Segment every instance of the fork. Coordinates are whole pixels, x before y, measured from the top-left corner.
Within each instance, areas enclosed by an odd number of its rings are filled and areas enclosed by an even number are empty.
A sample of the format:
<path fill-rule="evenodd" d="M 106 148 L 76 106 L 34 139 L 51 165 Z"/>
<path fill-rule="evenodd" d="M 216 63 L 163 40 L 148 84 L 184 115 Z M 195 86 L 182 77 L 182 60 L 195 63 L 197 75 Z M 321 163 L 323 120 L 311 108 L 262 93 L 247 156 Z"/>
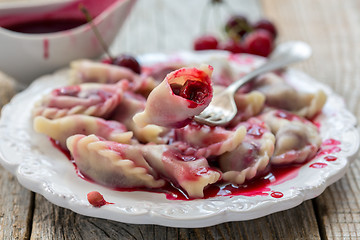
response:
<path fill-rule="evenodd" d="M 195 121 L 212 126 L 225 125 L 231 121 L 237 113 L 237 108 L 235 102 L 234 95 L 237 90 L 245 84 L 252 80 L 257 76 L 264 73 L 279 69 L 290 64 L 309 58 L 312 52 L 310 46 L 306 43 L 299 41 L 292 41 L 290 42 L 282 43 L 275 49 L 266 62 L 257 68 L 250 72 L 231 84 L 226 88 L 220 91 L 214 91 L 214 95 L 209 105 L 198 115 L 194 117 Z"/>

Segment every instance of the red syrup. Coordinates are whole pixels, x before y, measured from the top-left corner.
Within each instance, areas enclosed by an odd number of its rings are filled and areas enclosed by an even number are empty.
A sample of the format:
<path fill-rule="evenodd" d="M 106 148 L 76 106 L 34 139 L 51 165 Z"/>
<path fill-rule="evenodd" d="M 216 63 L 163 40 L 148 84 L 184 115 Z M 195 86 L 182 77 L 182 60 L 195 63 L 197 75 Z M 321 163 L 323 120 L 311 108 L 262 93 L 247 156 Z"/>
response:
<path fill-rule="evenodd" d="M 341 143 L 340 141 L 333 139 L 329 139 L 325 140 L 322 144 L 322 146 L 335 145 L 340 145 Z"/>
<path fill-rule="evenodd" d="M 271 197 L 276 198 L 282 198 L 283 197 L 283 193 L 279 192 L 272 192 L 270 195 Z"/>
<path fill-rule="evenodd" d="M 287 112 L 279 110 L 278 110 L 275 114 L 276 117 L 285 119 L 291 121 L 297 120 L 301 120 L 297 115 Z"/>
<path fill-rule="evenodd" d="M 341 151 L 341 148 L 336 146 L 328 148 L 327 148 L 320 151 L 317 155 L 318 156 L 326 155 L 339 152 Z"/>
<path fill-rule="evenodd" d="M 340 152 L 341 150 L 341 149 L 338 145 L 342 144 L 341 143 L 340 141 L 333 139 L 328 139 L 324 141 L 323 142 L 321 145 L 319 152 L 318 151 L 317 156 L 329 155 L 335 153 Z"/>
<path fill-rule="evenodd" d="M 265 130 L 264 126 L 260 126 L 256 124 L 254 124 L 250 125 L 247 129 L 247 134 L 248 134 L 255 138 L 261 138 L 264 133 L 265 133 L 266 129 Z"/>
<path fill-rule="evenodd" d="M 317 129 L 320 130 L 321 126 L 321 123 L 315 121 L 311 121 L 314 125 L 314 127 L 315 125 Z"/>
<path fill-rule="evenodd" d="M 49 57 L 49 40 L 46 38 L 44 38 L 43 41 L 43 51 L 44 51 L 43 55 L 44 59 L 48 59 Z"/>
<path fill-rule="evenodd" d="M 337 159 L 337 157 L 329 155 L 329 156 L 324 157 L 325 160 L 329 162 L 336 161 Z"/>
<path fill-rule="evenodd" d="M 313 168 L 317 168 L 315 169 L 323 168 L 327 166 L 327 165 L 328 164 L 324 163 L 317 162 L 312 164 L 308 167 Z"/>
<path fill-rule="evenodd" d="M 215 197 L 222 196 L 231 196 L 229 197 L 238 196 L 246 196 L 250 197 L 259 196 L 270 196 L 275 197 L 271 193 L 271 187 L 292 179 L 296 177 L 302 165 L 295 165 L 293 166 L 286 166 L 272 167 L 270 172 L 265 176 L 256 179 L 248 182 L 242 185 L 225 184 L 223 185 L 212 185 L 204 190 L 204 199 Z M 280 198 L 279 194 L 276 198 Z"/>
<path fill-rule="evenodd" d="M 70 152 L 66 149 L 65 149 L 62 147 L 60 145 L 58 141 L 51 138 L 49 138 L 52 145 L 66 156 L 67 159 L 71 160 L 71 156 Z"/>
<path fill-rule="evenodd" d="M 223 196 L 227 196 L 231 197 L 236 196 L 246 196 L 250 197 L 259 196 L 266 196 L 270 195 L 271 189 L 270 187 L 292 179 L 296 177 L 302 165 L 295 165 L 297 166 L 276 167 L 272 167 L 271 172 L 264 176 L 259 178 L 242 185 L 224 184 L 217 184 L 211 185 L 204 190 L 204 195 L 203 199 L 205 199 Z M 156 189 L 136 188 L 113 188 L 114 190 L 119 191 L 133 192 L 138 191 L 142 191 L 165 194 L 166 198 L 169 200 L 184 200 L 182 201 L 192 200 L 182 189 L 177 187 L 170 183 L 167 183 L 164 187 Z M 82 175 L 80 177 L 91 182 L 94 182 L 92 180 Z M 281 198 L 278 195 L 277 198 Z"/>
<path fill-rule="evenodd" d="M 51 33 L 69 30 L 78 27 L 87 23 L 88 22 L 84 19 L 47 19 L 43 20 L 36 20 L 24 22 L 19 23 L 7 26 L 2 27 L 11 31 L 22 33 L 38 34 Z"/>

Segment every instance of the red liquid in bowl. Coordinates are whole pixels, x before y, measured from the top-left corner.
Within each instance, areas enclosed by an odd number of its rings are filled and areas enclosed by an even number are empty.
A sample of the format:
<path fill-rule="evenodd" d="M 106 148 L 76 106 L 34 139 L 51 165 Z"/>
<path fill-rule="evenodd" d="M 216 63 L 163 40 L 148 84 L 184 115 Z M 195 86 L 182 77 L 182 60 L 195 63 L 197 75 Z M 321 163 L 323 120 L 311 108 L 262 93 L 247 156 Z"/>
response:
<path fill-rule="evenodd" d="M 0 27 L 16 32 L 32 34 L 51 33 L 72 29 L 87 23 L 85 16 L 79 8 L 82 5 L 88 10 L 93 19 L 94 19 L 104 12 L 112 7 L 115 3 L 125 1 L 123 0 L 74 0 L 67 4 L 66 4 L 59 8 L 47 11 L 31 13 L 31 12 L 18 13 L 0 16 Z"/>
<path fill-rule="evenodd" d="M 85 19 L 50 19 L 46 20 L 40 20 L 24 22 L 8 26 L 4 26 L 4 28 L 15 32 L 36 34 L 51 33 L 63 31 L 72 29 L 78 27 L 87 23 Z"/>

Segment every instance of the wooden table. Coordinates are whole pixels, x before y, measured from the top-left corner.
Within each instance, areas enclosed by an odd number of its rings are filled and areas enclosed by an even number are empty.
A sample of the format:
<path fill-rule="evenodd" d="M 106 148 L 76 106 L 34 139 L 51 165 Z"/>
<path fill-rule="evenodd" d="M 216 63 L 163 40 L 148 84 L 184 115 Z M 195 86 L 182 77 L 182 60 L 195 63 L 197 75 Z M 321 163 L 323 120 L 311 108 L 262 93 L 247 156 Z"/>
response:
<path fill-rule="evenodd" d="M 52 204 L 40 195 L 29 191 L 21 186 L 13 176 L 0 167 L 0 239 L 153 239 L 326 239 L 360 239 L 360 163 L 358 155 L 347 174 L 339 181 L 328 188 L 319 197 L 305 202 L 295 208 L 250 221 L 226 223 L 210 227 L 194 229 L 173 228 L 150 225 L 134 225 L 82 216 Z M 360 119 L 360 38 L 360 2 L 356 0 L 258 0 L 227 1 L 233 11 L 245 11 L 253 20 L 263 15 L 274 21 L 278 26 L 280 34 L 279 41 L 292 40 L 304 40 L 313 47 L 313 57 L 304 63 L 294 66 L 322 82 L 328 84 L 339 94 L 343 96 L 349 109 Z M 128 52 L 137 54 L 160 51 L 170 52 L 182 49 L 190 49 L 193 38 L 202 33 L 200 15 L 207 1 L 175 0 L 141 0 L 138 4 L 112 48 L 114 52 Z M 215 14 L 214 7 L 205 11 L 205 15 Z M 212 33 L 216 27 L 215 22 L 207 29 Z M 230 15 L 229 10 L 221 10 Z"/>

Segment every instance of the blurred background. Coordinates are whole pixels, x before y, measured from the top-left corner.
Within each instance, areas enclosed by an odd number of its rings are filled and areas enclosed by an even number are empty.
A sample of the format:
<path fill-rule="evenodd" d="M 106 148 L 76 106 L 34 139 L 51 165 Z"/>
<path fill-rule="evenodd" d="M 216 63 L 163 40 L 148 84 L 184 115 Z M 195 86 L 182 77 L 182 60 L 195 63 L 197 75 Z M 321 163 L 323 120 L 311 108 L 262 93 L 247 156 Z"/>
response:
<path fill-rule="evenodd" d="M 168 0 L 138 0 L 133 10 L 113 44 L 112 49 L 113 53 L 128 52 L 138 54 L 157 52 L 172 52 L 180 50 L 190 50 L 193 46 L 193 42 L 195 38 L 208 33 L 213 34 L 219 37 L 224 37 L 224 26 L 227 19 L 234 14 L 242 14 L 248 17 L 252 21 L 256 21 L 261 15 L 258 0 L 227 0 L 222 3 L 217 3 L 211 0 L 184 0 L 180 1 Z"/>

